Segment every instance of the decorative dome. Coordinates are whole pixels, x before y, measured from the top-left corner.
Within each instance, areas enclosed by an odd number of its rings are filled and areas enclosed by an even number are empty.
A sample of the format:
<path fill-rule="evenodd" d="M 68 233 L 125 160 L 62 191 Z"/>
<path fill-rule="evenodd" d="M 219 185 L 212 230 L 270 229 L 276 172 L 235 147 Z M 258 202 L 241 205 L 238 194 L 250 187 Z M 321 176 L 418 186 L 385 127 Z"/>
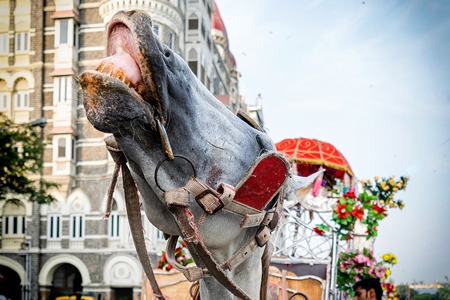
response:
<path fill-rule="evenodd" d="M 230 59 L 233 66 L 235 67 L 237 66 L 236 61 L 234 55 L 230 52 L 228 52 L 229 56 Z"/>
<path fill-rule="evenodd" d="M 215 40 L 221 43 L 227 48 L 228 48 L 228 38 L 225 26 L 220 14 L 218 7 L 215 1 L 213 1 L 214 5 L 214 11 L 212 14 L 212 35 L 214 36 Z"/>

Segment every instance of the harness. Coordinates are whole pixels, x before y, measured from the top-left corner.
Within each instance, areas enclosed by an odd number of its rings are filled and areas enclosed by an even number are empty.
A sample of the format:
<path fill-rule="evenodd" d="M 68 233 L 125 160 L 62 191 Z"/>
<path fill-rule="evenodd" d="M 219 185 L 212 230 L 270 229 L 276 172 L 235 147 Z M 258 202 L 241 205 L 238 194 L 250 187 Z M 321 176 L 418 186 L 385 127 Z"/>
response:
<path fill-rule="evenodd" d="M 281 197 L 283 186 L 289 173 L 289 165 L 285 158 L 277 152 L 267 152 L 257 158 L 244 177 L 235 187 L 222 182 L 215 190 L 197 178 L 195 168 L 188 158 L 172 154 L 166 135 L 161 133 L 165 136 L 166 145 L 166 158 L 159 163 L 155 170 L 155 183 L 164 193 L 164 199 L 168 208 L 173 214 L 191 254 L 198 265 L 203 261 L 203 266 L 196 266 L 188 267 L 180 265 L 176 260 L 174 254 L 177 242 L 178 236 L 168 236 L 166 251 L 168 261 L 191 282 L 207 277 L 212 276 L 238 298 L 250 300 L 249 296 L 227 276 L 227 272 L 233 270 L 249 257 L 257 248 L 265 246 L 277 224 L 282 208 Z M 242 218 L 240 228 L 257 227 L 256 234 L 228 259 L 221 263 L 217 262 L 205 245 L 199 231 L 190 208 L 191 202 L 191 194 L 207 215 L 211 215 L 221 210 L 230 212 Z M 127 213 L 129 217 L 130 229 L 139 259 L 154 291 L 154 296 L 158 299 L 165 299 L 156 281 L 147 252 L 140 220 L 141 216 L 137 188 L 126 163 L 126 158 L 113 137 L 109 136 L 105 140 L 107 148 L 116 164 L 111 184 L 108 191 L 108 207 L 105 216 L 109 216 L 112 200 L 112 196 L 120 169 L 122 173 Z M 158 182 L 158 170 L 166 161 L 172 162 L 176 159 L 184 159 L 190 164 L 194 172 L 194 176 L 189 179 L 185 186 L 166 191 L 161 188 Z"/>

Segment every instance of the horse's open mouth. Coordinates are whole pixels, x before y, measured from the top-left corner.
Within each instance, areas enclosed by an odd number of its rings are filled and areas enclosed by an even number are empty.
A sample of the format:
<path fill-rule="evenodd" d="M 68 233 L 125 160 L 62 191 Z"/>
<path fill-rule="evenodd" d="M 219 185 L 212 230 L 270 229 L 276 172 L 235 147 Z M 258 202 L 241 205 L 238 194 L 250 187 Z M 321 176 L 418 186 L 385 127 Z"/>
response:
<path fill-rule="evenodd" d="M 109 77 L 109 80 L 114 81 L 115 84 L 122 84 L 128 88 L 130 93 L 134 95 L 139 99 L 144 101 L 150 104 L 158 110 L 160 107 L 159 98 L 155 89 L 156 85 L 151 77 L 152 71 L 147 68 L 151 67 L 147 62 L 142 65 L 143 57 L 138 48 L 139 44 L 138 39 L 128 25 L 126 20 L 118 18 L 111 22 L 108 29 L 107 57 L 102 60 L 95 70 L 105 76 Z M 118 79 L 119 82 L 112 80 L 112 78 Z M 133 27 L 136 24 L 128 24 Z"/>
<path fill-rule="evenodd" d="M 135 19 L 123 14 L 117 16 L 111 22 L 108 29 L 107 57 L 102 60 L 95 70 L 83 72 L 79 77 L 79 81 L 84 93 L 84 104 L 88 118 L 94 126 L 101 131 L 109 132 L 116 130 L 107 124 L 113 123 L 117 125 L 121 122 L 132 120 L 134 122 L 143 121 L 142 125 L 154 131 L 156 130 L 155 119 L 162 119 L 162 112 L 159 93 L 161 85 L 156 84 L 153 75 L 151 62 L 148 58 L 148 53 L 153 53 L 155 59 L 159 60 L 158 51 L 153 52 L 148 49 L 152 44 L 147 41 L 151 36 L 146 35 L 145 48 L 142 48 L 142 35 L 137 37 Z M 145 59 L 143 51 L 148 52 Z"/>
<path fill-rule="evenodd" d="M 107 50 L 108 56 L 97 66 L 96 71 L 108 76 L 116 78 L 129 88 L 139 98 L 148 102 L 152 102 L 151 99 L 147 99 L 146 87 L 143 80 L 143 76 L 139 61 L 137 48 L 134 36 L 129 28 L 123 23 L 118 22 L 110 24 L 108 35 L 108 41 Z"/>

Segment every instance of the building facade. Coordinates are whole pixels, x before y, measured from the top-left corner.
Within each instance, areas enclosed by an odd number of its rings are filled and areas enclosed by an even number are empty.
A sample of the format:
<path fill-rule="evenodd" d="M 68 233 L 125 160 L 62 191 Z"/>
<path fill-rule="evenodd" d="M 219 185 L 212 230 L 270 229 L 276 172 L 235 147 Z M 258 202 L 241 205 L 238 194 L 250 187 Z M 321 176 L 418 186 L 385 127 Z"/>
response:
<path fill-rule="evenodd" d="M 57 295 L 75 292 L 91 293 L 97 299 L 138 299 L 142 280 L 142 273 L 129 232 L 123 194 L 120 184 L 115 190 L 111 216 L 105 219 L 107 193 L 114 168 L 114 164 L 104 145 L 105 134 L 99 132 L 90 125 L 85 116 L 76 76 L 83 71 L 95 68 L 106 55 L 106 27 L 113 14 L 119 10 L 142 9 L 150 13 L 154 22 L 154 30 L 164 42 L 187 61 L 191 69 L 209 90 L 232 111 L 249 110 L 239 93 L 239 75 L 235 60 L 228 47 L 228 37 L 216 3 L 211 0 L 0 0 L 0 111 L 17 123 L 26 123 L 44 116 L 48 123 L 41 131 L 45 144 L 43 175 L 46 180 L 60 183 L 59 189 L 48 191 L 58 200 L 48 205 L 38 205 L 16 195 L 10 195 L 10 199 L 22 202 L 24 206 L 17 206 L 11 200 L 0 202 L 0 294 L 12 299 L 54 299 Z M 143 223 L 148 241 L 147 248 L 154 264 L 166 243 L 162 234 L 143 217 Z M 262 110 L 260 106 L 251 108 L 251 114 L 259 118 L 258 122 L 262 124 Z"/>

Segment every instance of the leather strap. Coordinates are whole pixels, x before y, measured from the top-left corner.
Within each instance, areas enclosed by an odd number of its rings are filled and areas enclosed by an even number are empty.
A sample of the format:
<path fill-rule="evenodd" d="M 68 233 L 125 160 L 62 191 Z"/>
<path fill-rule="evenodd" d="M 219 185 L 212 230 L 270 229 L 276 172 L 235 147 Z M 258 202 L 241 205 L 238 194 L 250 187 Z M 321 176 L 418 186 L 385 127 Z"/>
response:
<path fill-rule="evenodd" d="M 192 177 L 184 187 L 176 189 L 168 192 L 181 192 L 181 189 L 184 189 L 193 195 L 198 203 L 208 214 L 212 214 L 221 209 L 243 217 L 241 224 L 240 223 L 241 228 L 260 226 L 263 221 L 270 222 L 271 218 L 266 211 L 261 211 L 234 200 L 234 188 L 227 184 L 221 183 L 216 191 L 198 179 L 199 178 Z M 168 205 L 177 201 L 185 201 L 188 207 L 189 205 L 189 198 L 185 198 L 183 197 L 176 201 L 177 196 L 166 192 L 164 196 L 170 198 L 165 200 Z"/>
<path fill-rule="evenodd" d="M 252 300 L 249 296 L 230 279 L 208 250 L 205 245 L 198 231 L 198 229 L 195 223 L 193 215 L 189 208 L 177 205 L 172 205 L 168 207 L 174 215 L 180 229 L 183 234 L 183 240 L 189 245 L 194 248 L 197 253 L 201 257 L 204 264 L 212 276 L 238 298 L 245 300 Z"/>
<path fill-rule="evenodd" d="M 227 269 L 231 271 L 237 267 L 251 255 L 257 248 L 262 247 L 267 243 L 270 238 L 270 230 L 266 227 L 261 227 L 257 234 L 252 238 L 240 249 L 237 252 L 221 265 L 222 267 Z"/>
<path fill-rule="evenodd" d="M 189 193 L 209 195 L 213 193 L 203 193 L 203 189 L 208 189 L 207 185 L 203 184 L 196 178 L 192 178 L 184 188 L 180 188 L 168 191 L 163 194 L 167 205 L 174 215 L 183 235 L 183 240 L 198 254 L 208 270 L 206 270 L 196 267 L 186 267 L 178 264 L 174 256 L 174 252 L 178 237 L 171 236 L 168 241 L 166 251 L 169 262 L 178 270 L 183 273 L 189 281 L 194 281 L 205 277 L 211 274 L 231 292 L 236 296 L 246 300 L 246 295 L 227 275 L 223 270 L 232 270 L 238 266 L 244 261 L 259 247 L 264 247 L 270 238 L 272 230 L 276 227 L 278 216 L 282 207 L 280 194 L 277 195 L 277 199 L 273 209 L 255 214 L 253 216 L 258 215 L 259 219 L 255 218 L 254 226 L 260 226 L 255 236 L 248 241 L 245 245 L 234 254 L 226 261 L 220 265 L 216 261 L 212 255 L 207 249 L 199 233 L 192 214 L 190 210 Z"/>
<path fill-rule="evenodd" d="M 155 299 L 166 300 L 157 283 L 148 255 L 145 242 L 142 225 L 139 199 L 135 182 L 126 164 L 126 159 L 123 153 L 112 136 L 105 138 L 106 146 L 117 166 L 122 169 L 123 185 L 125 196 L 125 200 L 130 229 L 138 256 L 148 279 L 153 290 L 153 296 Z M 117 178 L 118 177 L 113 176 L 112 185 L 109 189 L 113 191 Z M 108 199 L 108 203 L 112 203 L 111 199 Z M 110 193 L 109 197 L 112 197 L 112 193 Z M 115 172 L 116 176 L 119 172 Z"/>
<path fill-rule="evenodd" d="M 176 261 L 175 254 L 176 247 L 178 240 L 178 236 L 172 236 L 170 235 L 166 245 L 166 249 L 167 259 L 170 264 L 176 269 L 181 272 L 182 272 L 188 281 L 193 282 L 198 280 L 209 276 L 210 274 L 208 270 L 204 269 L 194 266 L 187 267 L 180 264 Z"/>
<path fill-rule="evenodd" d="M 231 202 L 235 194 L 234 188 L 230 185 L 222 183 L 219 186 L 216 191 L 196 178 L 192 177 L 185 186 L 184 188 L 190 192 L 195 198 L 198 203 L 208 214 L 212 214 L 227 205 Z"/>

